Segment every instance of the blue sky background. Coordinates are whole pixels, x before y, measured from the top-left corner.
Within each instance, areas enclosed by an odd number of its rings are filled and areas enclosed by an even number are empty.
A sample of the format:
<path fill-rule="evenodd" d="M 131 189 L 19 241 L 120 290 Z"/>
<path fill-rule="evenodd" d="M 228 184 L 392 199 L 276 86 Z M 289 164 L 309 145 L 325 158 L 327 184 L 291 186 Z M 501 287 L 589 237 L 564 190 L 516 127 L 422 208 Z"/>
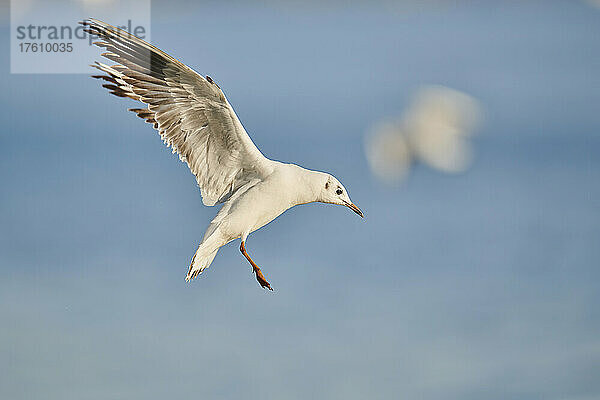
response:
<path fill-rule="evenodd" d="M 189 262 L 216 208 L 203 207 L 193 175 L 163 145 L 152 128 L 125 110 L 134 103 L 112 97 L 86 75 L 10 75 L 8 19 L 1 28 L 0 113 L 0 398 L 13 399 L 125 398 L 278 399 L 334 398 L 349 399 L 596 399 L 600 397 L 600 157 L 600 10 L 577 0 L 526 2 L 464 2 L 457 5 L 396 7 L 388 3 L 343 6 L 339 4 L 281 5 L 153 3 L 152 42 L 220 84 L 253 139 L 266 156 L 334 173 L 366 215 L 365 221 L 343 208 L 324 205 L 298 206 L 249 237 L 248 248 L 276 291 L 261 291 L 235 242 L 223 248 L 207 272 L 190 285 L 184 282 Z M 418 165 L 401 187 L 382 187 L 370 174 L 363 152 L 363 135 L 376 120 L 401 114 L 416 89 L 423 84 L 442 84 L 468 93 L 481 101 L 486 119 L 474 141 L 476 156 L 471 171 L 451 177 Z"/>

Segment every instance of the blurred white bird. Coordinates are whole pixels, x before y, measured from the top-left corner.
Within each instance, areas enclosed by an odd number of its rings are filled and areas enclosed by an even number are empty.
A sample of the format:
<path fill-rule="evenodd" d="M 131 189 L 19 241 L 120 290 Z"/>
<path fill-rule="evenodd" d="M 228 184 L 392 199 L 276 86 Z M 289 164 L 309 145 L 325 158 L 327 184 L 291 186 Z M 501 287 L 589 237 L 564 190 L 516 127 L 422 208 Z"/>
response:
<path fill-rule="evenodd" d="M 471 159 L 471 147 L 467 139 L 473 133 L 481 118 L 480 106 L 477 100 L 467 94 L 451 89 L 439 86 L 428 86 L 419 90 L 400 121 L 380 123 L 369 132 L 366 139 L 366 154 L 372 170 L 381 180 L 393 184 L 405 177 L 413 161 L 421 161 L 436 169 L 447 172 L 461 172 L 467 168 Z"/>
<path fill-rule="evenodd" d="M 108 50 L 102 55 L 118 64 L 110 66 L 97 62 L 92 66 L 107 74 L 93 76 L 108 82 L 102 85 L 118 97 L 127 97 L 146 103 L 146 108 L 130 109 L 140 117 L 153 124 L 163 139 L 189 167 L 196 177 L 204 204 L 208 206 L 224 203 L 217 215 L 211 222 L 191 262 L 186 279 L 192 280 L 210 265 L 220 247 L 241 237 L 240 250 L 252 266 L 256 278 L 262 287 L 273 290 L 260 269 L 248 255 L 245 244 L 249 234 L 267 224 L 288 209 L 296 205 L 317 202 L 345 205 L 363 218 L 361 210 L 353 204 L 345 188 L 336 178 L 327 173 L 309 170 L 296 165 L 277 162 L 264 157 L 249 137 L 219 86 L 209 77 L 204 78 L 190 68 L 155 47 L 125 31 L 94 19 L 89 19 L 82 22 L 87 32 L 102 39 L 95 44 Z"/>

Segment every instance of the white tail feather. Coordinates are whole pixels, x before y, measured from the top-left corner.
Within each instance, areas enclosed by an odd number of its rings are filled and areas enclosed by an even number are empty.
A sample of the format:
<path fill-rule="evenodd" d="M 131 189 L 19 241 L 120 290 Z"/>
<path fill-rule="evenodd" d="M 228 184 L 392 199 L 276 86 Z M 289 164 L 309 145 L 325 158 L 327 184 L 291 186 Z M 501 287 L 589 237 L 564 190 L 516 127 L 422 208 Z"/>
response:
<path fill-rule="evenodd" d="M 218 252 L 218 248 L 209 252 L 210 250 L 203 246 L 204 243 L 199 246 L 199 247 L 192 260 L 188 273 L 186 277 L 186 281 L 191 281 L 197 276 L 201 274 L 205 269 L 209 267 Z"/>
<path fill-rule="evenodd" d="M 219 248 L 226 243 L 223 239 L 218 229 L 218 224 L 212 222 L 207 230 L 202 241 L 193 257 L 186 277 L 186 281 L 190 281 L 192 280 L 210 266 L 217 253 Z"/>

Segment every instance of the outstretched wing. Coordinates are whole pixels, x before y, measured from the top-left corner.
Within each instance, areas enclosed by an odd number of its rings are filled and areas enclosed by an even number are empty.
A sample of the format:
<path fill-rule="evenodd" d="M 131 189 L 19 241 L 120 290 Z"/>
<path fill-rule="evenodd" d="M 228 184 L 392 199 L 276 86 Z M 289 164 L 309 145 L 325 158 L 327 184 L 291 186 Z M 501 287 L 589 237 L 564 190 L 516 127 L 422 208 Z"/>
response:
<path fill-rule="evenodd" d="M 117 63 L 111 66 L 97 62 L 92 66 L 107 74 L 92 76 L 107 81 L 103 86 L 116 96 L 132 98 L 146 104 L 146 108 L 130 109 L 157 129 L 165 143 L 178 153 L 181 160 L 187 163 L 197 180 L 205 205 L 211 206 L 224 201 L 237 189 L 250 181 L 263 178 L 272 172 L 271 161 L 265 158 L 251 140 L 219 86 L 209 77 L 204 78 L 187 66 L 157 48 L 125 31 L 95 19 L 89 19 L 81 22 L 87 32 L 101 38 L 94 44 L 107 50 L 103 56 Z"/>

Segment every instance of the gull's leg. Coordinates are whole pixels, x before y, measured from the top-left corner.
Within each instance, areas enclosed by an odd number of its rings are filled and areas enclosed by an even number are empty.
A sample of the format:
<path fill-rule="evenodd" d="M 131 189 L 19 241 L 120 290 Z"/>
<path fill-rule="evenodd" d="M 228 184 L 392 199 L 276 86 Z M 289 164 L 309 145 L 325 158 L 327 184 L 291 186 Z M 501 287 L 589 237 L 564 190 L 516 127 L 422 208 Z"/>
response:
<path fill-rule="evenodd" d="M 256 276 L 256 278 L 259 283 L 263 288 L 267 288 L 272 291 L 273 290 L 270 285 L 268 281 L 265 278 L 261 270 L 251 258 L 248 254 L 245 247 L 245 240 L 241 240 L 240 250 L 242 253 L 252 266 L 254 272 Z"/>

